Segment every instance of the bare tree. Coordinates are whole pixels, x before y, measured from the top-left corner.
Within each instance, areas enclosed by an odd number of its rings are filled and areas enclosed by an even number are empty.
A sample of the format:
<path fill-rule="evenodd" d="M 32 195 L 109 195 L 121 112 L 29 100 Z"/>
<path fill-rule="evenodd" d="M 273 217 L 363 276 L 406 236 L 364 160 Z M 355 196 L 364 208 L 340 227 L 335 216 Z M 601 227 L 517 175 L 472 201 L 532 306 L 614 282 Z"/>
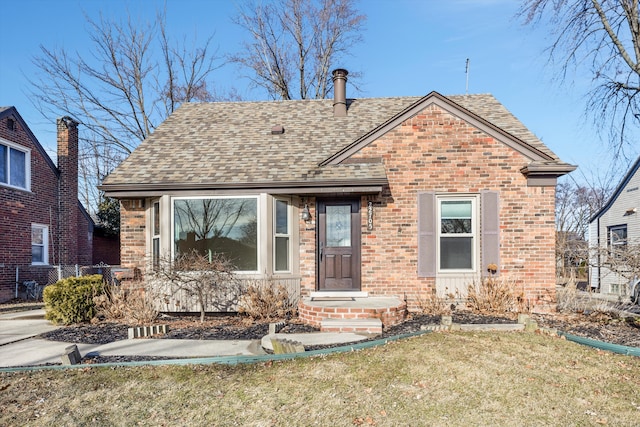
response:
<path fill-rule="evenodd" d="M 221 311 L 229 311 L 237 305 L 240 295 L 240 283 L 234 275 L 235 268 L 227 258 L 220 254 L 206 256 L 194 250 L 178 255 L 175 260 L 165 259 L 160 263 L 158 267 L 150 271 L 148 285 L 157 288 L 151 291 L 155 294 L 162 294 L 162 289 L 168 290 L 167 297 L 174 297 L 182 292 L 189 298 L 195 298 L 199 306 L 200 320 L 204 322 L 207 309 Z"/>
<path fill-rule="evenodd" d="M 256 3 L 252 2 L 240 8 L 234 22 L 248 31 L 251 35 L 251 41 L 244 43 L 244 52 L 231 56 L 231 61 L 249 69 L 253 73 L 249 77 L 254 86 L 264 88 L 272 98 L 286 100 L 295 99 L 326 98 L 331 90 L 332 86 L 330 73 L 336 62 L 355 44 L 361 41 L 361 31 L 365 19 L 364 15 L 358 14 L 354 6 L 354 0 L 273 0 Z"/>
<path fill-rule="evenodd" d="M 601 246 L 590 246 L 591 265 L 599 269 L 601 277 L 610 274 L 614 274 L 615 280 L 625 285 L 640 278 L 640 245 L 635 241 L 627 241 L 625 235 L 621 244 L 612 246 L 611 242 L 606 242 Z"/>
<path fill-rule="evenodd" d="M 640 109 L 637 96 L 640 92 L 640 14 L 637 0 L 524 0 L 519 16 L 528 24 L 535 24 L 542 20 L 549 21 L 554 29 L 554 41 L 549 49 L 551 61 L 562 63 L 561 81 L 565 79 L 570 68 L 577 67 L 587 67 L 592 76 L 594 85 L 589 94 L 586 109 L 587 115 L 592 117 L 598 128 L 608 131 L 615 157 L 621 156 L 627 157 L 625 150 L 631 149 L 635 153 L 636 141 L 627 140 L 626 136 L 630 128 L 637 128 Z M 609 122 L 608 126 L 601 125 Z"/>
<path fill-rule="evenodd" d="M 86 17 L 89 27 L 89 37 L 92 44 L 91 53 L 74 53 L 63 48 L 53 50 L 41 45 L 41 54 L 32 60 L 41 72 L 29 78 L 34 103 L 44 117 L 69 115 L 81 123 L 82 165 L 81 199 L 88 207 L 97 205 L 97 200 L 91 190 L 98 183 L 172 112 L 183 102 L 196 101 L 210 101 L 216 98 L 206 82 L 216 68 L 218 59 L 210 46 L 212 38 L 208 38 L 202 45 L 187 49 L 186 42 L 173 43 L 167 34 L 165 12 L 159 12 L 153 22 L 143 25 L 129 17 L 126 22 L 111 21 L 102 16 L 96 21 Z"/>
<path fill-rule="evenodd" d="M 609 198 L 613 188 L 612 174 L 608 174 L 603 178 L 593 177 L 589 180 L 585 177 L 586 183 L 579 183 L 573 179 L 565 180 L 557 185 L 556 190 L 556 258 L 560 277 L 565 278 L 571 277 L 574 267 L 578 267 L 580 263 L 586 264 L 589 256 L 587 238 L 590 219 L 605 205 Z"/>

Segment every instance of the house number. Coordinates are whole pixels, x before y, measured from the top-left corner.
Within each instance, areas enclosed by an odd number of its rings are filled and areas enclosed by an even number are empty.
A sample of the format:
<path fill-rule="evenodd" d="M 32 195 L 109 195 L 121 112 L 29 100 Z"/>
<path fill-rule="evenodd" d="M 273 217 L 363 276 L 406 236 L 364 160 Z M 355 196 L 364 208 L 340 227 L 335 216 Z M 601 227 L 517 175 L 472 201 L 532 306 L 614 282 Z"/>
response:
<path fill-rule="evenodd" d="M 373 230 L 373 203 L 372 201 L 368 201 L 367 210 L 367 228 L 369 231 Z"/>

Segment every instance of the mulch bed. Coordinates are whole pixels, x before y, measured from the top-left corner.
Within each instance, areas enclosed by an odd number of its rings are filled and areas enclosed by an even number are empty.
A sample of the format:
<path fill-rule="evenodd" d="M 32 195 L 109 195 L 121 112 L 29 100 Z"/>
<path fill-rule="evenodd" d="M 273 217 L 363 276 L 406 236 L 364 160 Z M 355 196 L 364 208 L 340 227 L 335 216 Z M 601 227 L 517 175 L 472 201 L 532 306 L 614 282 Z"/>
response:
<path fill-rule="evenodd" d="M 531 315 L 540 327 L 549 328 L 579 336 L 609 343 L 635 347 L 640 347 L 640 319 L 631 315 L 617 316 L 601 312 L 591 313 L 556 313 L 545 315 Z M 268 334 L 269 321 L 254 321 L 241 315 L 209 315 L 204 322 L 200 322 L 198 315 L 171 315 L 163 314 L 157 319 L 156 324 L 168 324 L 169 333 L 152 337 L 156 339 L 240 340 L 258 340 Z M 66 326 L 41 335 L 41 338 L 62 342 L 96 344 L 104 344 L 128 338 L 128 327 L 135 326 L 120 322 L 99 321 L 99 322 Z M 403 323 L 387 329 L 381 335 L 370 339 L 377 339 L 420 331 L 422 325 L 439 324 L 442 316 L 410 314 Z M 452 322 L 462 324 L 483 324 L 512 323 L 516 321 L 515 316 L 499 316 L 475 314 L 467 311 L 457 311 L 452 314 Z M 167 359 L 166 357 L 104 356 L 90 356 L 83 359 L 83 363 L 96 363 L 159 360 Z M 318 331 L 318 329 L 303 324 L 296 319 L 290 319 L 281 333 L 305 333 Z M 25 305 L 18 301 L 0 305 L 0 313 L 6 310 L 15 309 L 41 308 L 43 306 Z M 327 348 L 332 346 L 318 347 L 307 350 Z M 638 312 L 640 308 L 636 306 L 631 309 Z"/>
<path fill-rule="evenodd" d="M 268 334 L 269 322 L 254 321 L 239 315 L 216 315 L 207 317 L 204 323 L 196 316 L 176 316 L 162 315 L 155 324 L 168 324 L 170 333 L 153 337 L 160 339 L 242 340 L 257 340 Z M 640 322 L 634 322 L 632 317 L 615 318 L 599 313 L 597 315 L 575 314 L 532 315 L 541 327 L 551 328 L 576 335 L 617 344 L 640 347 Z M 127 338 L 130 325 L 122 323 L 98 322 L 94 324 L 71 325 L 40 335 L 46 339 L 65 342 L 99 344 L 103 344 Z M 440 324 L 440 316 L 414 314 L 409 316 L 403 323 L 387 329 L 375 339 L 420 331 L 421 325 Z M 476 314 L 468 312 L 453 312 L 452 317 L 453 323 L 468 324 L 480 324 L 513 323 L 517 320 L 513 317 L 504 317 Z M 297 333 L 318 332 L 317 328 L 302 324 L 296 318 L 287 322 L 281 333 Z"/>

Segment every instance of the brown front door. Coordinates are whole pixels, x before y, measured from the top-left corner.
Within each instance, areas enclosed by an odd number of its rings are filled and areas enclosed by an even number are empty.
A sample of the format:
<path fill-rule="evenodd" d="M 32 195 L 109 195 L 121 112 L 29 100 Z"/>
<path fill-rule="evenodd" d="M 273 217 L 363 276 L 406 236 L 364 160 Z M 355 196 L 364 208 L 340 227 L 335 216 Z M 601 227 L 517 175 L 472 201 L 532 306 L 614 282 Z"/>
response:
<path fill-rule="evenodd" d="M 361 239 L 360 220 L 360 199 L 333 199 L 331 200 L 318 200 L 317 210 L 318 218 L 318 260 L 319 276 L 318 291 L 347 291 L 360 290 L 360 243 Z"/>

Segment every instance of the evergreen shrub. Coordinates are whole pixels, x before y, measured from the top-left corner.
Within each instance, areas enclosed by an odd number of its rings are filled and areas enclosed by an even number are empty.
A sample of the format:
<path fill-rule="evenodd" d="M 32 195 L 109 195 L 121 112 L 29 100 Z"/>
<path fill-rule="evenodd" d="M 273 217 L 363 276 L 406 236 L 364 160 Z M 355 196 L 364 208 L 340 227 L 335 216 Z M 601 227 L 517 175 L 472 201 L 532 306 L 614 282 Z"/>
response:
<path fill-rule="evenodd" d="M 45 287 L 43 295 L 45 306 L 45 318 L 56 324 L 69 324 L 85 322 L 90 320 L 96 315 L 96 308 L 93 298 L 98 295 L 104 293 L 103 275 L 89 275 L 91 276 L 72 277 L 61 280 L 52 285 Z"/>

